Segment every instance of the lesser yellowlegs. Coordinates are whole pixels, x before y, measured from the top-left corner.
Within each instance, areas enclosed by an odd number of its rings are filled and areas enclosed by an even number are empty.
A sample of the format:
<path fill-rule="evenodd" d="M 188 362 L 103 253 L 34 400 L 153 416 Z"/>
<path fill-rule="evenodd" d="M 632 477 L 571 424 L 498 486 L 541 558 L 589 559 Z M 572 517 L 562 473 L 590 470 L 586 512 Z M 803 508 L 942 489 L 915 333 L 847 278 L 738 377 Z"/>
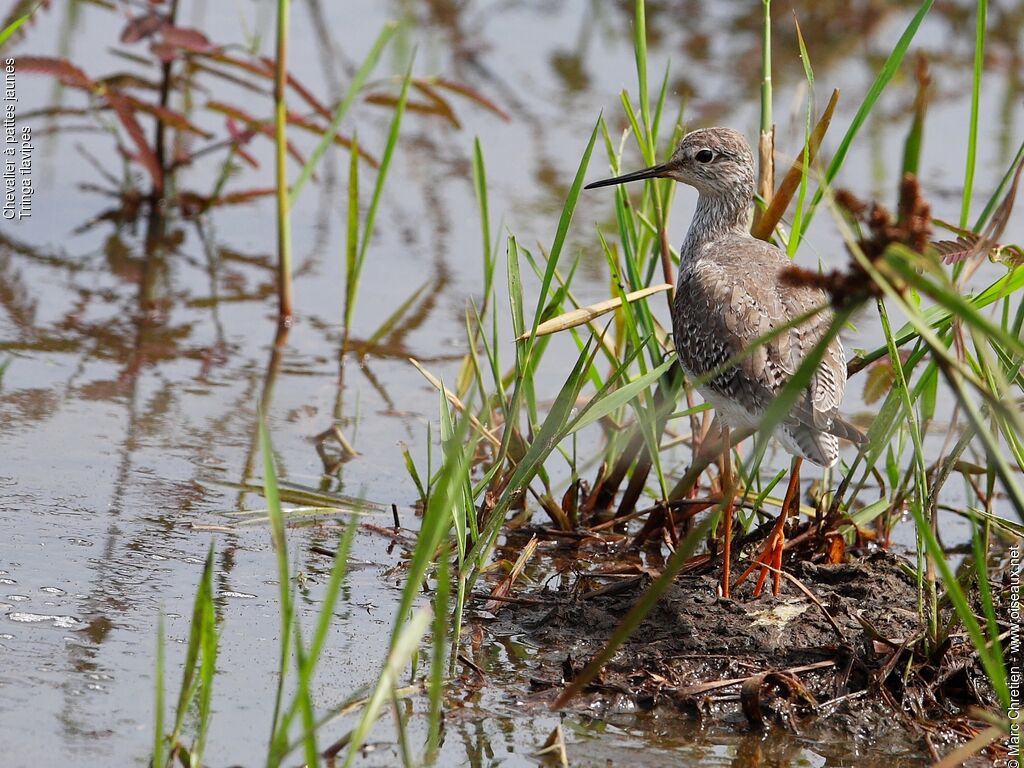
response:
<path fill-rule="evenodd" d="M 784 283 L 779 271 L 792 263 L 778 247 L 751 236 L 749 229 L 755 183 L 753 156 L 743 135 L 728 128 L 710 128 L 687 133 L 668 162 L 639 171 L 589 184 L 587 189 L 652 178 L 670 178 L 698 189 L 698 198 L 691 225 L 680 250 L 680 267 L 672 312 L 674 343 L 685 374 L 698 382 L 698 391 L 713 407 L 726 436 L 728 429 L 747 430 L 759 427 L 765 411 L 814 347 L 825 338 L 833 319 L 828 309 L 764 342 L 765 336 L 828 303 L 825 294 L 817 288 Z M 774 567 L 773 592 L 778 593 L 785 523 L 789 507 L 798 496 L 801 459 L 829 468 L 838 462 L 840 437 L 862 443 L 865 435 L 838 414 L 846 380 L 846 362 L 842 342 L 833 337 L 809 383 L 787 415 L 774 427 L 774 435 L 795 458 L 786 499 L 766 548 L 740 581 L 760 564 L 759 593 L 768 572 Z M 732 505 L 726 513 L 723 593 L 728 595 Z M 704 380 L 746 349 L 747 357 Z"/>

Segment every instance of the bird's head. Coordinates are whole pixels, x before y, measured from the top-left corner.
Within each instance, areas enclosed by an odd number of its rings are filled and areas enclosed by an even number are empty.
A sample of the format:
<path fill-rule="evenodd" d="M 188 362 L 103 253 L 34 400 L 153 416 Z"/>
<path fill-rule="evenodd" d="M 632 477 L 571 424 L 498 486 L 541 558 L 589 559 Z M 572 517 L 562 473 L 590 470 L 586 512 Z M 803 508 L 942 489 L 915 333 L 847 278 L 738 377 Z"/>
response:
<path fill-rule="evenodd" d="M 588 184 L 588 189 L 652 178 L 670 178 L 694 187 L 703 195 L 715 197 L 742 196 L 746 202 L 752 198 L 754 190 L 754 167 L 752 153 L 744 137 L 735 130 L 720 127 L 697 130 L 684 136 L 671 158 L 667 162 L 635 172 Z"/>

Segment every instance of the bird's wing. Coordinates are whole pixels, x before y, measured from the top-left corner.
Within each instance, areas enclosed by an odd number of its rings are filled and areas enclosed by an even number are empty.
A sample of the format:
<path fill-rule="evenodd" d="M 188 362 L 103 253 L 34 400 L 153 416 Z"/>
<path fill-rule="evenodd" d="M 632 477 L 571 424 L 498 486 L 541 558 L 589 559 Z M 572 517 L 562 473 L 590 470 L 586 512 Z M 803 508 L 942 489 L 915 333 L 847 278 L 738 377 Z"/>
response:
<path fill-rule="evenodd" d="M 783 331 L 767 342 L 759 341 L 773 330 L 826 303 L 825 295 L 816 289 L 783 287 L 778 278 L 778 270 L 789 263 L 780 253 L 755 254 L 764 258 L 751 258 L 750 250 L 746 250 L 743 262 L 708 261 L 694 265 L 688 279 L 680 281 L 680 301 L 686 303 L 685 321 L 676 323 L 677 345 L 685 367 L 698 374 L 711 370 L 744 349 L 748 355 L 739 365 L 709 381 L 706 386 L 724 396 L 737 399 L 758 411 L 764 411 L 818 343 L 826 336 L 833 317 L 826 309 L 796 327 Z M 839 339 L 833 339 L 827 346 L 822 362 L 792 409 L 786 423 L 807 425 L 817 430 L 828 430 L 836 414 L 846 385 L 845 356 Z"/>
<path fill-rule="evenodd" d="M 838 336 L 834 336 L 824 350 L 822 360 L 815 371 L 808 388 L 806 402 L 801 402 L 806 408 L 811 420 L 810 424 L 820 429 L 828 429 L 836 416 L 844 393 L 847 375 L 846 360 L 843 346 Z M 794 347 L 790 363 L 793 373 L 800 364 L 829 333 L 834 317 L 829 309 L 816 314 L 791 332 L 794 340 Z M 828 303 L 823 291 L 807 287 L 788 287 L 779 297 L 790 317 L 796 318 Z"/>

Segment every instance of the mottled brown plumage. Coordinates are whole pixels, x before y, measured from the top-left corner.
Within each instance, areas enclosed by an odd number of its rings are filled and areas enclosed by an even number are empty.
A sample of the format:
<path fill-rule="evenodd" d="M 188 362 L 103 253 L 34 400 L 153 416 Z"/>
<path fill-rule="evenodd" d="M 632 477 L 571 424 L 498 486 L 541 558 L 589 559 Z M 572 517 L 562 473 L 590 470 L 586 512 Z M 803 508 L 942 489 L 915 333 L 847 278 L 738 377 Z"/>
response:
<path fill-rule="evenodd" d="M 820 289 L 781 282 L 779 272 L 792 263 L 780 249 L 749 234 L 754 186 L 754 157 L 741 134 L 727 128 L 710 128 L 687 134 L 668 163 L 591 185 L 587 188 L 647 178 L 668 177 L 697 188 L 699 195 L 692 223 L 680 252 L 681 259 L 673 313 L 674 340 L 682 366 L 725 425 L 738 429 L 758 426 L 766 409 L 814 347 L 825 337 L 833 317 L 827 308 L 798 326 L 780 333 L 769 342 L 754 345 L 764 335 L 829 302 Z M 838 415 L 846 380 L 846 361 L 841 341 L 834 337 L 807 387 L 774 433 L 789 452 L 826 467 L 837 463 L 840 437 L 861 442 L 864 435 Z M 743 361 L 707 379 L 709 375 L 736 354 L 755 347 Z"/>

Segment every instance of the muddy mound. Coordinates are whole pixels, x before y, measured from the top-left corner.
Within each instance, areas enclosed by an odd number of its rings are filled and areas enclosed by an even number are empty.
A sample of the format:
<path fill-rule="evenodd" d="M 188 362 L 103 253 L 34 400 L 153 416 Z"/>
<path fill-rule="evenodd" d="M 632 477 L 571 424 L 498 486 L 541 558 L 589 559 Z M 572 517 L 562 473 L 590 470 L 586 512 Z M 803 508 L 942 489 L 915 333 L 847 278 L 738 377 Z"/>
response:
<path fill-rule="evenodd" d="M 891 556 L 878 556 L 867 562 L 829 566 L 800 563 L 792 572 L 814 597 L 810 597 L 791 583 L 785 583 L 778 598 L 767 595 L 752 599 L 752 582 L 743 585 L 732 600 L 718 598 L 718 579 L 711 575 L 678 578 L 626 647 L 639 646 L 648 654 L 729 654 L 775 667 L 805 664 L 834 657 L 842 646 L 854 647 L 865 633 L 865 622 L 885 638 L 900 646 L 918 630 L 919 622 L 916 607 L 917 593 L 915 584 Z M 620 618 L 637 595 L 628 593 L 565 606 L 564 620 L 569 626 L 590 627 Z"/>
<path fill-rule="evenodd" d="M 666 708 L 712 725 L 746 729 L 776 724 L 805 733 L 811 728 L 819 738 L 893 739 L 925 746 L 930 738 L 957 740 L 957 722 L 970 704 L 992 704 L 993 696 L 965 638 L 956 637 L 924 657 L 916 581 L 907 565 L 886 552 L 841 565 L 794 564 L 778 598 L 767 593 L 754 600 L 750 582 L 735 592 L 734 599 L 719 598 L 717 574 L 680 576 L 598 677 L 572 705 L 573 709 L 610 715 Z M 537 646 L 539 666 L 531 682 L 535 702 L 550 702 L 608 640 L 650 581 L 646 576 L 608 591 L 596 590 L 581 596 L 540 590 L 530 601 L 506 606 L 489 627 L 495 634 L 516 634 Z"/>

